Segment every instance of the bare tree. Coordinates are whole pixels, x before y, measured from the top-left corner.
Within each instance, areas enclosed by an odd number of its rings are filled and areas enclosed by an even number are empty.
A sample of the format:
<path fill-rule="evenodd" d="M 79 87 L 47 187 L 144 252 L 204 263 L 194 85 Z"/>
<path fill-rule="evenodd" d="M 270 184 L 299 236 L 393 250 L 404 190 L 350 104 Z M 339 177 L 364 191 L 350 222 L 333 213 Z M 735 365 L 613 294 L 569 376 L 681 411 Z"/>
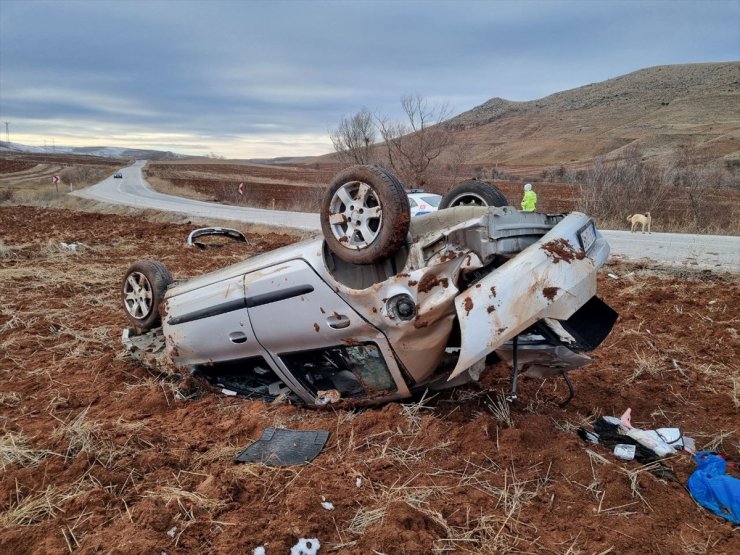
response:
<path fill-rule="evenodd" d="M 333 144 L 334 148 L 343 164 L 367 164 L 372 162 L 372 146 L 375 141 L 376 133 L 372 115 L 365 107 L 351 117 L 343 117 L 338 127 L 330 133 L 330 138 Z"/>
<path fill-rule="evenodd" d="M 394 122 L 383 116 L 376 117 L 377 124 L 386 148 L 389 164 L 404 182 L 420 186 L 428 181 L 430 168 L 444 150 L 452 141 L 452 132 L 443 122 L 450 116 L 450 109 L 446 103 L 432 103 L 420 95 L 404 95 L 400 100 L 407 122 Z"/>

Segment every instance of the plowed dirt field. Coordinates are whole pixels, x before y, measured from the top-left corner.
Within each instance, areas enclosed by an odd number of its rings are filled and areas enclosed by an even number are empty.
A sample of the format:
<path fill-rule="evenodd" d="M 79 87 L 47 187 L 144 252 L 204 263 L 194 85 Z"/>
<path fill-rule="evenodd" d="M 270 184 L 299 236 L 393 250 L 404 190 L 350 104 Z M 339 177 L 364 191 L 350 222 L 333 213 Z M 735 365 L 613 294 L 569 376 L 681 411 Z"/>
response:
<path fill-rule="evenodd" d="M 635 462 L 618 462 L 605 447 L 583 444 L 574 429 L 604 414 L 618 415 L 631 406 L 634 424 L 643 427 L 679 426 L 700 445 L 740 459 L 740 305 L 740 287 L 735 276 L 709 273 L 678 273 L 644 267 L 612 265 L 602 273 L 600 295 L 621 314 L 612 334 L 595 353 L 593 364 L 572 374 L 578 395 L 566 409 L 557 405 L 566 393 L 561 382 L 525 380 L 520 383 L 520 402 L 510 409 L 510 421 L 490 410 L 499 393 L 508 389 L 508 369 L 502 365 L 487 368 L 481 383 L 418 400 L 359 411 L 321 411 L 222 396 L 205 390 L 183 399 L 177 379 L 147 371 L 123 354 L 119 336 L 126 323 L 119 301 L 119 282 L 129 264 L 139 258 L 161 259 L 178 279 L 205 272 L 295 240 L 287 235 L 252 236 L 252 247 L 232 246 L 200 252 L 185 248 L 184 239 L 193 226 L 150 222 L 139 218 L 24 207 L 1 207 L 0 216 L 0 554 L 248 553 L 262 544 L 269 555 L 287 554 L 299 538 L 318 538 L 322 553 L 387 554 L 471 553 L 598 553 L 687 554 L 740 552 L 740 537 L 731 525 L 694 504 L 683 485 L 695 467 L 689 455 L 679 454 L 665 461 L 677 480 L 658 478 Z M 233 463 L 233 456 L 271 426 L 331 432 L 324 451 L 308 466 L 278 468 Z M 82 242 L 73 253 L 59 243 Z M 334 510 L 322 508 L 322 501 L 332 502 Z"/>

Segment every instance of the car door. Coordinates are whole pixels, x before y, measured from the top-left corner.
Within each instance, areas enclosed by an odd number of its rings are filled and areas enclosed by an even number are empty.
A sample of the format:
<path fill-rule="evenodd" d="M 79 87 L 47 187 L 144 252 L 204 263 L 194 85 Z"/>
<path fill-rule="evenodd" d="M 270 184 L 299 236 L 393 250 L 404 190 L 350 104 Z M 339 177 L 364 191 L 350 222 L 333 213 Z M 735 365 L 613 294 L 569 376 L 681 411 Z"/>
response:
<path fill-rule="evenodd" d="M 243 274 L 238 276 L 212 283 L 181 295 L 168 298 L 165 307 L 166 314 L 163 320 L 163 329 L 169 345 L 175 346 L 171 355 L 175 364 L 200 365 L 266 355 L 265 350 L 256 339 L 249 320 L 249 315 L 244 301 Z"/>
<path fill-rule="evenodd" d="M 408 390 L 385 337 L 381 332 L 362 318 L 302 259 L 296 259 L 247 274 L 244 279 L 244 288 L 248 313 L 256 339 L 271 355 L 277 365 L 303 387 L 303 393 L 313 399 L 321 397 L 320 392 L 338 391 L 341 399 L 394 398 L 408 396 Z"/>
<path fill-rule="evenodd" d="M 165 305 L 166 315 L 163 324 L 163 330 L 170 349 L 170 354 L 176 365 L 186 365 L 228 394 L 237 393 L 250 398 L 270 399 L 285 393 L 291 399 L 290 390 L 301 396 L 295 383 L 277 367 L 269 354 L 257 340 L 251 325 L 244 292 L 244 275 L 239 275 L 212 283 L 186 293 L 168 298 Z"/>

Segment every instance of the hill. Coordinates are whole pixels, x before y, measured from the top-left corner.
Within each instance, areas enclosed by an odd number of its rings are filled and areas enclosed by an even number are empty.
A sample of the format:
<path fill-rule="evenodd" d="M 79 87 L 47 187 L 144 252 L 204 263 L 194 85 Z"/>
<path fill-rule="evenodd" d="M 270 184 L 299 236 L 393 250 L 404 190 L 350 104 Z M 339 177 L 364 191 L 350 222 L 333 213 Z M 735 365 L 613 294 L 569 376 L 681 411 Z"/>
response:
<path fill-rule="evenodd" d="M 134 149 L 119 147 L 93 146 L 91 147 L 74 147 L 56 146 L 52 148 L 48 147 L 37 147 L 10 142 L 0 141 L 0 154 L 26 153 L 43 154 L 63 154 L 92 156 L 106 158 L 144 160 L 175 160 L 188 158 L 188 156 L 167 151 L 163 151 L 148 149 Z"/>
<path fill-rule="evenodd" d="M 629 145 L 638 146 L 648 158 L 664 158 L 673 154 L 677 146 L 691 143 L 708 159 L 740 160 L 740 62 L 661 66 L 648 68 L 605 81 L 554 94 L 538 100 L 517 103 L 496 97 L 447 121 L 456 131 L 456 143 L 469 145 L 470 162 L 541 166 L 586 162 L 598 156 L 608 159 L 620 157 Z"/>

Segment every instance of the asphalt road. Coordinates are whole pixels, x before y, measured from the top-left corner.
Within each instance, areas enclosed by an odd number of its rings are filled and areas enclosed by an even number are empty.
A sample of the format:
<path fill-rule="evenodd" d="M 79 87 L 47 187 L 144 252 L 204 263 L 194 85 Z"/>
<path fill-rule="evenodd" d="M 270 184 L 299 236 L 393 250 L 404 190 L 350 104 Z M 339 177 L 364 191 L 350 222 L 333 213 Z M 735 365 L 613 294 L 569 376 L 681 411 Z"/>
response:
<path fill-rule="evenodd" d="M 192 216 L 279 226 L 316 231 L 320 229 L 319 215 L 314 213 L 287 212 L 216 204 L 158 193 L 144 180 L 141 169 L 146 161 L 137 161 L 134 165 L 121 170 L 123 179 L 108 178 L 93 186 L 71 193 L 80 197 L 108 203 L 180 213 Z M 698 235 L 671 233 L 657 233 L 647 234 L 606 230 L 602 231 L 611 245 L 611 256 L 616 259 L 636 261 L 642 260 L 653 261 L 659 264 L 699 269 L 708 269 L 740 273 L 740 237 L 732 236 Z"/>
<path fill-rule="evenodd" d="M 285 212 L 253 208 L 217 204 L 164 194 L 155 191 L 144 179 L 141 170 L 146 161 L 138 161 L 133 165 L 121 170 L 123 178 L 110 177 L 93 186 L 73 192 L 71 194 L 96 201 L 185 214 L 191 216 L 288 227 L 304 230 L 320 230 L 319 214 L 294 212 Z"/>

